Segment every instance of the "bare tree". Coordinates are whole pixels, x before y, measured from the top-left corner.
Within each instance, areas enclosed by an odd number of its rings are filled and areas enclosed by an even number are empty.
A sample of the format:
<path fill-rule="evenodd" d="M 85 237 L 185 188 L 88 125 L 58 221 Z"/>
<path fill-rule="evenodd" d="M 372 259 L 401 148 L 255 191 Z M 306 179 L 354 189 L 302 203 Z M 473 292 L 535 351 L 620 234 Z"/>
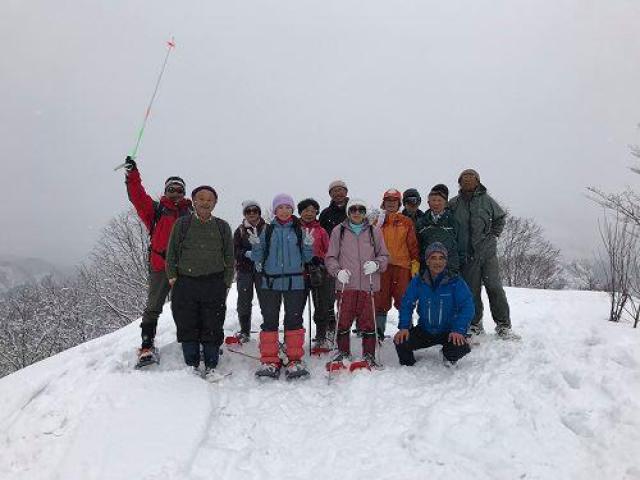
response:
<path fill-rule="evenodd" d="M 80 274 L 87 293 L 95 297 L 96 303 L 109 312 L 109 316 L 120 325 L 128 323 L 139 317 L 145 305 L 148 276 L 148 262 L 149 236 L 145 227 L 131 210 L 112 219 L 103 231 L 102 235 L 96 246 L 89 255 L 89 263 L 80 268 Z"/>
<path fill-rule="evenodd" d="M 561 288 L 563 284 L 560 274 L 562 269 L 560 258 L 560 251 L 553 246 L 544 236 L 543 230 L 533 219 L 517 217 L 509 215 L 506 221 L 505 227 L 498 241 L 498 256 L 504 281 L 509 286 L 537 288 Z"/>
<path fill-rule="evenodd" d="M 571 261 L 566 267 L 568 273 L 574 280 L 572 287 L 582 290 L 589 290 L 591 291 L 604 289 L 604 283 L 601 270 L 598 266 L 597 262 L 588 258 L 582 258 Z"/>
<path fill-rule="evenodd" d="M 605 275 L 605 287 L 610 297 L 610 306 L 609 321 L 619 322 L 628 302 L 633 300 L 631 296 L 631 287 L 633 266 L 637 261 L 637 227 L 624 216 L 616 212 L 611 221 L 605 213 L 602 221 L 599 225 L 599 230 L 604 250 L 601 260 Z"/>

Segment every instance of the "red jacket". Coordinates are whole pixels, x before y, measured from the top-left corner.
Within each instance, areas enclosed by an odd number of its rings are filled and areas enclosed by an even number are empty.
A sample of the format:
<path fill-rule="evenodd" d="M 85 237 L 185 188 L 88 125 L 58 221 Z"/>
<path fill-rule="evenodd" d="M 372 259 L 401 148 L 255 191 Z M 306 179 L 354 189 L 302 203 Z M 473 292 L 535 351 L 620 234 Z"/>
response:
<path fill-rule="evenodd" d="M 149 258 L 150 266 L 153 271 L 165 271 L 165 256 L 170 234 L 175 220 L 180 216 L 187 215 L 192 212 L 192 204 L 190 199 L 183 198 L 177 205 L 166 196 L 162 196 L 159 202 L 153 200 L 146 192 L 142 184 L 139 171 L 135 170 L 127 174 L 125 181 L 129 198 L 141 220 L 151 235 L 151 250 Z"/>
<path fill-rule="evenodd" d="M 303 232 L 309 228 L 314 239 L 313 248 L 313 256 L 319 257 L 320 259 L 324 259 L 329 246 L 329 236 L 326 231 L 321 225 L 317 219 L 307 223 L 301 220 L 301 227 L 303 228 Z"/>

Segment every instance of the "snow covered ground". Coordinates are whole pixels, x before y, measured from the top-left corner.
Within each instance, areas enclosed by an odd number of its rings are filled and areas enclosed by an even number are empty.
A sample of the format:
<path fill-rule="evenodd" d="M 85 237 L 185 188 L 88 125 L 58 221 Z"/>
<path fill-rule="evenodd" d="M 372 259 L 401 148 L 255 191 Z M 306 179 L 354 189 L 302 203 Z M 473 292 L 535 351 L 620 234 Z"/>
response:
<path fill-rule="evenodd" d="M 322 360 L 310 359 L 312 377 L 309 381 L 260 383 L 253 376 L 256 360 L 227 352 L 219 366 L 234 372 L 220 384 L 211 385 L 185 371 L 168 305 L 161 319 L 157 344 L 161 346 L 162 365 L 151 371 L 132 370 L 139 333 L 137 322 L 117 332 L 69 350 L 0 380 L 0 478 L 4 480 L 235 479 L 297 479 L 301 478 L 350 479 L 640 479 L 640 334 L 628 325 L 605 322 L 608 301 L 603 293 L 508 289 L 515 330 L 523 335 L 522 343 L 502 342 L 491 334 L 451 371 L 442 366 L 438 349 L 423 351 L 415 368 L 399 368 L 390 340 L 383 346 L 384 371 L 343 374 L 328 386 Z M 227 326 L 230 332 L 236 329 L 235 297 L 230 295 Z M 259 326 L 259 312 L 255 309 L 254 328 Z M 490 318 L 484 326 L 494 329 Z"/>

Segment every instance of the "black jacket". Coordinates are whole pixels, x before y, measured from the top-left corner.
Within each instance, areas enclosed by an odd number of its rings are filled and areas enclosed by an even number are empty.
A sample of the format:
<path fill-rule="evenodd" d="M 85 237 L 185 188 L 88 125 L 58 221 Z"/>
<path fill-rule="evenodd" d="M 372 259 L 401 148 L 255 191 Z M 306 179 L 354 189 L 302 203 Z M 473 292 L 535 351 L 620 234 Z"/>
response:
<path fill-rule="evenodd" d="M 346 202 L 344 206 L 340 207 L 334 204 L 333 200 L 328 207 L 321 211 L 319 218 L 320 225 L 327 231 L 330 237 L 332 231 L 335 226 L 341 224 L 347 217 L 346 207 L 347 203 Z M 346 200 L 348 203 L 348 198 Z"/>

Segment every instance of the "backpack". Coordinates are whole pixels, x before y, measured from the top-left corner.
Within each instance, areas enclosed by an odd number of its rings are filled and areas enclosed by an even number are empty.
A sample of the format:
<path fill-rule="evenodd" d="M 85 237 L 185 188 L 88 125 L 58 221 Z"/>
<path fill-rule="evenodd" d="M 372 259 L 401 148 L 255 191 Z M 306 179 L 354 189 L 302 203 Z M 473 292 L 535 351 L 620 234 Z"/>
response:
<path fill-rule="evenodd" d="M 161 258 L 166 259 L 166 250 L 164 251 L 153 250 L 151 246 L 151 241 L 153 237 L 155 230 L 156 226 L 160 219 L 164 215 L 168 215 L 171 210 L 165 206 L 162 202 L 154 201 L 153 203 L 154 215 L 151 222 L 149 230 L 149 245 L 148 249 L 150 255 L 152 251 L 161 257 Z M 178 209 L 178 218 L 175 220 L 177 221 L 181 218 L 187 216 L 191 217 L 191 214 L 180 215 L 180 209 Z M 188 207 L 189 214 L 192 210 Z"/>
<path fill-rule="evenodd" d="M 182 250 L 182 245 L 191 226 L 193 219 L 193 215 L 187 215 L 180 217 L 176 220 L 178 231 L 178 248 L 179 256 L 181 256 Z M 212 217 L 218 229 L 222 244 L 223 255 L 226 250 L 226 246 L 225 237 L 221 225 L 222 222 L 219 221 L 217 217 Z"/>
<path fill-rule="evenodd" d="M 266 265 L 267 261 L 270 251 L 271 238 L 274 230 L 274 225 L 271 223 L 265 226 L 265 242 L 264 255 L 262 263 L 264 265 Z M 302 235 L 303 237 L 302 229 L 300 223 L 297 219 L 294 219 L 293 225 L 294 231 L 296 235 L 296 244 L 300 250 L 301 258 L 303 257 L 303 246 Z"/>
<path fill-rule="evenodd" d="M 268 275 L 263 268 L 262 275 L 266 281 L 269 289 L 273 288 L 274 280 L 278 278 L 289 278 L 289 291 L 292 287 L 292 277 L 303 276 L 303 272 L 299 273 Z M 266 265 L 266 264 L 270 251 L 271 238 L 274 230 L 274 225 L 271 223 L 265 226 L 265 247 L 262 265 Z M 294 217 L 293 224 L 293 228 L 296 235 L 296 244 L 300 250 L 301 260 L 303 257 L 303 252 L 302 229 L 300 223 L 297 218 Z"/>

